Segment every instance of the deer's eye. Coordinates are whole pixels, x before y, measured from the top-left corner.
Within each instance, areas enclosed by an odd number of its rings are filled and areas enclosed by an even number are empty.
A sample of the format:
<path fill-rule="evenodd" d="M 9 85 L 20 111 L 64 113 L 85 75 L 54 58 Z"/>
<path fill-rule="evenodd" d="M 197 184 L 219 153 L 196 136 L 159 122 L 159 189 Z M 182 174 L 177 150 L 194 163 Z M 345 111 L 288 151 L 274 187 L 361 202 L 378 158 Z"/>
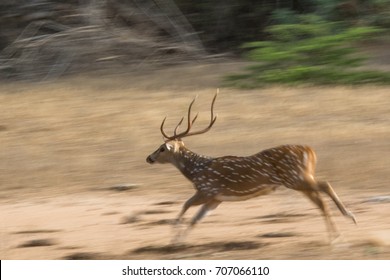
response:
<path fill-rule="evenodd" d="M 165 151 L 165 147 L 161 147 L 160 150 L 160 152 L 164 152 Z"/>

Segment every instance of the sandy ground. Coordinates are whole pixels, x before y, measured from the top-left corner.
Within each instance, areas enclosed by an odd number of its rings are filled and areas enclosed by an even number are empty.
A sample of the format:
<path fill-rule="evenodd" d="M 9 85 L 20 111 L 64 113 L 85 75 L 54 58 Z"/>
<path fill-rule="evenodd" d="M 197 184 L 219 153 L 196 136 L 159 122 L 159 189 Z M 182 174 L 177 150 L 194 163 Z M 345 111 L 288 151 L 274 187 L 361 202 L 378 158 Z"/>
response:
<path fill-rule="evenodd" d="M 254 90 L 222 89 L 216 104 L 218 119 L 212 130 L 204 135 L 190 138 L 185 142 L 192 151 L 212 156 L 233 155 L 248 155 L 279 144 L 308 144 L 316 150 L 318 158 L 317 177 L 331 182 L 339 196 L 358 219 L 358 225 L 343 217 L 331 203 L 333 217 L 342 236 L 330 245 L 324 222 L 319 211 L 299 193 L 282 188 L 273 194 L 242 202 L 223 203 L 197 226 L 180 246 L 169 246 L 174 231 L 171 224 L 184 202 L 195 191 L 172 165 L 148 165 L 144 159 L 162 143 L 159 126 L 164 116 L 168 115 L 166 126 L 173 128 L 194 96 L 200 95 L 193 109 L 201 113 L 197 125 L 202 126 L 208 122 L 208 106 L 223 74 L 239 67 L 237 62 L 180 66 L 143 73 L 100 77 L 86 76 L 39 84 L 1 84 L 0 90 L 0 259 L 390 259 L 390 193 L 388 183 L 390 179 L 390 88 L 375 86 L 353 87 L 302 87 L 294 88 L 276 87 Z M 187 221 L 196 212 L 195 207 L 186 214 Z"/>

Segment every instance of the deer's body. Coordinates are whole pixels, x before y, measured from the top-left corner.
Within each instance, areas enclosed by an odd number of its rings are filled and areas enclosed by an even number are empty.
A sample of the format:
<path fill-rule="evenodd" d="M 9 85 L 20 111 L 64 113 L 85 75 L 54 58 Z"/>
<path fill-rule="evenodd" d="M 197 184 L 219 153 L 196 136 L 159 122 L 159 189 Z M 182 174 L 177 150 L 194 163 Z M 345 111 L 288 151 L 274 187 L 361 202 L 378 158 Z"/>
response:
<path fill-rule="evenodd" d="M 297 145 L 285 145 L 262 151 L 251 156 L 242 157 L 234 156 L 226 156 L 214 158 L 199 155 L 188 150 L 183 143 L 179 143 L 179 149 L 175 154 L 171 163 L 179 169 L 183 175 L 193 183 L 196 190 L 202 193 L 206 197 L 219 197 L 221 201 L 236 201 L 243 200 L 256 196 L 256 193 L 270 186 L 275 186 L 284 185 L 290 188 L 296 188 L 299 181 L 303 180 L 305 176 L 312 176 L 315 166 L 315 155 L 313 151 L 310 147 Z M 293 168 L 285 168 L 290 166 Z"/>
<path fill-rule="evenodd" d="M 284 145 L 262 151 L 251 156 L 242 157 L 234 156 L 226 156 L 213 158 L 196 154 L 185 147 L 181 139 L 183 137 L 203 133 L 209 130 L 216 120 L 213 116 L 213 107 L 216 95 L 213 100 L 211 111 L 212 112 L 210 125 L 204 130 L 193 133 L 189 132 L 196 118 L 191 121 L 190 115 L 191 107 L 194 101 L 191 103 L 188 114 L 188 129 L 184 132 L 177 135 L 177 130 L 182 121 L 178 125 L 175 130 L 174 136 L 167 136 L 163 130 L 164 121 L 161 126 L 161 131 L 168 140 L 146 159 L 148 163 L 170 163 L 177 167 L 184 176 L 192 182 L 196 192 L 184 205 L 177 219 L 179 223 L 188 208 L 195 205 L 203 205 L 200 210 L 191 221 L 190 228 L 198 222 L 209 210 L 214 210 L 222 201 L 240 201 L 267 194 L 282 186 L 302 192 L 321 210 L 326 220 L 328 228 L 331 234 L 335 234 L 336 230 L 332 221 L 326 205 L 321 197 L 320 192 L 326 193 L 335 203 L 341 212 L 355 221 L 353 214 L 347 210 L 332 188 L 329 183 L 317 181 L 314 176 L 316 163 L 316 155 L 310 147 L 299 145 Z"/>

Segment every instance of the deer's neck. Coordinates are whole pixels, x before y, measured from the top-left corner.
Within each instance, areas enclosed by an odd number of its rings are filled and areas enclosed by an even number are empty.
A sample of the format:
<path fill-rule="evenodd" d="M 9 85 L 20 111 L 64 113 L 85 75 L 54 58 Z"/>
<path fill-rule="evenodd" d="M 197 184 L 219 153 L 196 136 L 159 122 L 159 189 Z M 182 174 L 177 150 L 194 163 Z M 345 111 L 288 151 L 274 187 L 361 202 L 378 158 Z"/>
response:
<path fill-rule="evenodd" d="M 179 150 L 175 153 L 173 163 L 181 172 L 184 176 L 190 180 L 192 180 L 195 175 L 206 167 L 212 158 L 207 156 L 200 155 L 191 151 L 183 146 L 179 148 Z"/>

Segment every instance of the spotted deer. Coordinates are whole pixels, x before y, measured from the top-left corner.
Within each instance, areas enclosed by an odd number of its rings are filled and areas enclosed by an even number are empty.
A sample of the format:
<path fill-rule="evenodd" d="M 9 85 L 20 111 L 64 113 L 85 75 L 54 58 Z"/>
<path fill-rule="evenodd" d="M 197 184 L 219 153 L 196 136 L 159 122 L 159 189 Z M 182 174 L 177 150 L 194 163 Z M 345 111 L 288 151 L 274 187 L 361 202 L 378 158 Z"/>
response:
<path fill-rule="evenodd" d="M 191 118 L 191 109 L 196 99 L 191 102 L 188 109 L 187 124 L 186 130 L 178 134 L 178 130 L 184 119 L 184 116 L 175 128 L 172 137 L 165 133 L 164 129 L 165 117 L 161 124 L 160 130 L 165 140 L 163 144 L 154 152 L 147 157 L 146 161 L 151 164 L 156 163 L 169 163 L 174 165 L 185 177 L 191 181 L 196 191 L 194 195 L 185 202 L 176 220 L 176 224 L 180 223 L 186 211 L 193 206 L 202 205 L 200 209 L 192 219 L 186 231 L 192 228 L 209 211 L 214 209 L 221 203 L 225 201 L 241 201 L 270 193 L 280 186 L 299 191 L 309 198 L 321 211 L 324 217 L 331 240 L 339 235 L 338 234 L 325 202 L 321 197 L 321 193 L 328 195 L 334 202 L 342 214 L 350 218 L 356 223 L 355 217 L 343 204 L 329 183 L 324 181 L 317 181 L 314 176 L 316 161 L 315 152 L 309 146 L 295 145 L 285 145 L 267 149 L 250 156 L 224 156 L 215 158 L 197 154 L 186 148 L 182 140 L 183 138 L 205 133 L 211 129 L 217 118 L 214 114 L 214 105 L 218 92 L 214 97 L 211 104 L 211 117 L 209 125 L 202 130 L 193 132 L 191 129 L 198 116 Z M 183 231 L 176 236 L 182 236 Z"/>

